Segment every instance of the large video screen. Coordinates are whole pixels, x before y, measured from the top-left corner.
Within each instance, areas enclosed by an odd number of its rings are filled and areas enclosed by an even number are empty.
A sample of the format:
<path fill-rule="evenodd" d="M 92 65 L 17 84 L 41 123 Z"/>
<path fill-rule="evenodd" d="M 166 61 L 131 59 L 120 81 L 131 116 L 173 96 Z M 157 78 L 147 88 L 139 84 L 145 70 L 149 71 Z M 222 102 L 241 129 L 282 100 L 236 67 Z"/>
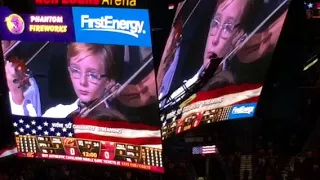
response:
<path fill-rule="evenodd" d="M 66 7 L 42 7 L 37 9 L 37 14 L 30 15 L 14 14 L 7 8 L 0 9 L 2 49 L 4 53 L 6 77 L 8 86 L 15 138 L 19 157 L 58 159 L 136 168 L 156 172 L 163 172 L 161 139 L 158 101 L 153 68 L 153 60 L 149 19 L 147 10 L 136 9 Z"/>
<path fill-rule="evenodd" d="M 164 139 L 171 134 L 179 133 L 203 124 L 212 123 L 232 119 L 251 118 L 254 114 L 272 56 L 277 44 L 286 16 L 289 4 L 288 0 L 272 1 L 228 0 L 206 0 L 200 1 L 191 0 L 180 3 L 172 27 L 162 58 L 157 77 L 161 114 L 161 119 L 163 123 L 162 134 Z M 208 73 L 208 69 L 213 70 L 208 79 L 197 92 L 192 91 L 196 84 L 200 84 L 204 74 Z"/>

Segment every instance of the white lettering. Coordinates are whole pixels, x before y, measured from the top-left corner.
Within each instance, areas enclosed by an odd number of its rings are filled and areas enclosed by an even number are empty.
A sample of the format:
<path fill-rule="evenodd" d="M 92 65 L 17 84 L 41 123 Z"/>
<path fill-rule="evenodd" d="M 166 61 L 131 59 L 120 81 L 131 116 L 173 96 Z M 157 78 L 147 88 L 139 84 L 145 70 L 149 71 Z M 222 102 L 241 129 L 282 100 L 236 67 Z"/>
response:
<path fill-rule="evenodd" d="M 65 156 L 63 155 L 61 155 L 49 154 L 49 158 L 61 159 L 65 159 Z"/>
<path fill-rule="evenodd" d="M 94 162 L 101 163 L 102 163 L 102 159 L 94 159 Z"/>
<path fill-rule="evenodd" d="M 116 161 L 110 160 L 103 160 L 104 163 L 108 164 L 117 165 Z"/>
<path fill-rule="evenodd" d="M 89 158 L 83 158 L 83 161 L 92 162 L 93 162 L 93 159 Z"/>
<path fill-rule="evenodd" d="M 53 138 L 52 141 L 52 143 L 61 143 L 61 140 L 58 138 Z"/>
<path fill-rule="evenodd" d="M 66 156 L 66 159 L 73 160 L 76 158 L 72 156 Z"/>
<path fill-rule="evenodd" d="M 210 106 L 214 104 L 218 104 L 223 102 L 224 98 L 222 97 L 223 98 L 219 98 L 209 99 L 204 101 L 200 101 L 193 104 L 189 105 L 185 107 L 184 106 L 183 113 L 186 113 L 195 109 L 197 109 L 201 107 L 203 107 Z"/>
<path fill-rule="evenodd" d="M 42 154 L 40 155 L 44 158 L 47 158 L 48 156 L 48 154 Z"/>
<path fill-rule="evenodd" d="M 81 27 L 83 30 L 100 31 L 105 31 L 114 32 L 118 33 L 125 34 L 138 38 L 141 33 L 145 34 L 147 32 L 143 29 L 144 25 L 144 21 L 133 20 L 115 19 L 111 16 L 103 16 L 99 18 L 92 18 L 91 19 L 89 15 L 81 15 Z"/>
<path fill-rule="evenodd" d="M 48 146 L 44 143 L 39 143 L 39 146 L 42 147 L 46 147 Z"/>
<path fill-rule="evenodd" d="M 232 114 L 251 114 L 254 110 L 255 107 L 251 106 L 251 107 L 240 106 L 242 107 L 234 107 L 232 111 Z"/>
<path fill-rule="evenodd" d="M 30 16 L 30 22 L 33 23 L 63 23 L 63 16 Z"/>
<path fill-rule="evenodd" d="M 52 123 L 52 126 L 55 128 L 63 128 L 64 126 L 63 125 L 65 124 L 61 123 L 57 123 L 59 122 L 55 123 Z"/>
<path fill-rule="evenodd" d="M 117 128 L 113 128 L 101 127 L 97 126 L 83 125 L 73 125 L 74 130 L 86 131 L 99 132 L 104 132 L 108 133 L 121 134 L 122 132 L 122 130 Z"/>

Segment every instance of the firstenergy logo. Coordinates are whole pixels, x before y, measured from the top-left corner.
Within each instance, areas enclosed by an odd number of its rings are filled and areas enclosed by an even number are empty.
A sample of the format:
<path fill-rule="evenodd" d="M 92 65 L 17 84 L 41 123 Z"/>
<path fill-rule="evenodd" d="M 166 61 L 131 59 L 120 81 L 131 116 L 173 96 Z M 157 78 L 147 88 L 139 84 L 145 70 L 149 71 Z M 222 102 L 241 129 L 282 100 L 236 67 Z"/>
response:
<path fill-rule="evenodd" d="M 112 32 L 129 35 L 138 39 L 140 34 L 145 34 L 147 30 L 144 30 L 144 21 L 132 20 L 116 19 L 112 16 L 103 16 L 99 18 L 92 18 L 88 15 L 81 15 L 81 29 L 87 31 L 101 31 Z"/>
<path fill-rule="evenodd" d="M 251 107 L 242 106 L 240 107 L 234 107 L 232 111 L 232 114 L 248 114 L 248 115 L 253 113 L 253 112 L 255 108 L 256 107 L 250 106 Z"/>

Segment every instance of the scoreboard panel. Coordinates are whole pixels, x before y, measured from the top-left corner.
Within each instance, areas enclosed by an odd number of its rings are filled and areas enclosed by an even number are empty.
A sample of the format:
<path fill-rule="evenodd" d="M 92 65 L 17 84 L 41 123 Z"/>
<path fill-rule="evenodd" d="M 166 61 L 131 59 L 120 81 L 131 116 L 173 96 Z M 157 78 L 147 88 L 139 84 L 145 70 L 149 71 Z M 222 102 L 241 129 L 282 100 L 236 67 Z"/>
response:
<path fill-rule="evenodd" d="M 89 162 L 129 167 L 159 172 L 163 172 L 162 155 L 162 149 L 155 148 L 147 146 L 141 146 L 129 144 L 112 142 L 91 140 L 72 138 L 63 137 L 41 136 L 20 135 L 16 136 L 16 140 L 18 151 L 18 156 L 22 157 L 56 159 L 63 159 L 77 161 Z"/>
<path fill-rule="evenodd" d="M 229 117 L 233 106 L 227 106 L 225 107 L 207 110 L 203 111 L 204 112 L 193 113 L 180 119 L 176 121 L 173 121 L 167 124 L 162 127 L 162 140 L 166 139 L 175 133 L 176 134 L 195 128 L 203 124 L 208 124 L 215 123 L 223 121 L 230 119 Z"/>

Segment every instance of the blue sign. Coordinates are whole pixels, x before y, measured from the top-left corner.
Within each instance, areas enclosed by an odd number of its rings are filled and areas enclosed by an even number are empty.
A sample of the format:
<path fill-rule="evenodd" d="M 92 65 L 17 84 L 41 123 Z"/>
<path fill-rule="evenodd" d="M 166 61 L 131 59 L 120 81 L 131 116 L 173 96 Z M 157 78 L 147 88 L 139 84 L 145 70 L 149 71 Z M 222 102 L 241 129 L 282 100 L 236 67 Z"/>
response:
<path fill-rule="evenodd" d="M 254 115 L 254 114 L 256 107 L 257 103 L 248 103 L 250 104 L 245 104 L 235 105 L 232 107 L 229 115 L 229 119 L 233 119 L 244 118 L 253 117 Z"/>
<path fill-rule="evenodd" d="M 149 20 L 149 15 L 147 10 L 133 9 L 102 8 L 72 7 L 76 41 L 79 42 L 86 42 L 104 44 L 125 45 L 140 46 L 151 47 L 151 36 Z"/>

